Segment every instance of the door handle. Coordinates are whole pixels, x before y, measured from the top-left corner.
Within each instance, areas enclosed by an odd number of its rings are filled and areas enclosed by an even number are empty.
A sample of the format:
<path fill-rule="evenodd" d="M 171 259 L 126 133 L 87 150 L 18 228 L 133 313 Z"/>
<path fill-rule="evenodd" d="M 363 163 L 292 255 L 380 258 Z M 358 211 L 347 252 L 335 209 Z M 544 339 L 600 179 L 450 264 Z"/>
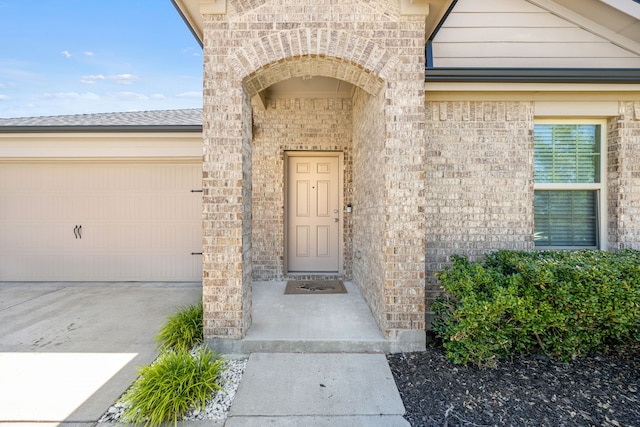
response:
<path fill-rule="evenodd" d="M 339 222 L 339 218 L 335 217 L 337 218 L 334 218 L 334 222 L 337 222 L 335 223 Z"/>

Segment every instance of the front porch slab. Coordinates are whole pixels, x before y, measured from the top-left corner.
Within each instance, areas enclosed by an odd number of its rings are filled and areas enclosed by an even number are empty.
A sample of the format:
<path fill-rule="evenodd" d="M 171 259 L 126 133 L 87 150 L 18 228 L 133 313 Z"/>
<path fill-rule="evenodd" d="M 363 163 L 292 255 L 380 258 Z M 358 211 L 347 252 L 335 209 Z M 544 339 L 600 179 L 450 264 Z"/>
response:
<path fill-rule="evenodd" d="M 419 334 L 416 343 L 411 340 L 390 340 L 385 338 L 376 323 L 367 304 L 356 286 L 350 282 L 345 282 L 347 294 L 291 295 L 284 295 L 286 281 L 253 282 L 253 322 L 244 339 L 240 340 L 216 339 L 209 341 L 209 345 L 217 351 L 229 354 L 246 354 L 258 352 L 386 352 L 413 351 L 424 347 Z"/>

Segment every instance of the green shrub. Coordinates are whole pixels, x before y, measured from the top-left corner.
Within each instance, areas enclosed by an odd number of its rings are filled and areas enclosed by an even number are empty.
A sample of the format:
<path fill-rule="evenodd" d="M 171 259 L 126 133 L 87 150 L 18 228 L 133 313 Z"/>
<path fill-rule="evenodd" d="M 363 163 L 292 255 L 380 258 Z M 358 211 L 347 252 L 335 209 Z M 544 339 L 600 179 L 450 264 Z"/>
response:
<path fill-rule="evenodd" d="M 193 348 L 195 345 L 203 341 L 203 307 L 202 303 L 197 303 L 180 309 L 169 317 L 156 336 L 156 340 L 162 350 L 174 349 L 175 350 L 185 350 Z"/>
<path fill-rule="evenodd" d="M 222 371 L 223 360 L 205 348 L 198 348 L 192 353 L 188 350 L 168 351 L 162 354 L 154 364 L 143 367 L 139 371 L 139 377 L 121 400 L 126 408 L 121 419 L 125 423 L 132 423 L 136 425 L 157 426 L 164 422 L 173 422 L 175 425 L 182 415 L 191 408 L 203 409 L 207 399 L 214 391 L 222 389 L 216 382 Z"/>
<path fill-rule="evenodd" d="M 490 365 L 497 359 L 525 353 L 541 353 L 565 359 L 591 352 L 601 352 L 632 342 L 640 342 L 640 252 L 632 250 L 612 252 L 580 250 L 576 251 L 535 251 L 531 252 L 499 251 L 487 255 L 483 261 L 469 262 L 465 257 L 455 256 L 452 265 L 437 275 L 447 295 L 436 300 L 432 307 L 436 315 L 432 327 L 442 340 L 450 360 L 456 363 Z"/>

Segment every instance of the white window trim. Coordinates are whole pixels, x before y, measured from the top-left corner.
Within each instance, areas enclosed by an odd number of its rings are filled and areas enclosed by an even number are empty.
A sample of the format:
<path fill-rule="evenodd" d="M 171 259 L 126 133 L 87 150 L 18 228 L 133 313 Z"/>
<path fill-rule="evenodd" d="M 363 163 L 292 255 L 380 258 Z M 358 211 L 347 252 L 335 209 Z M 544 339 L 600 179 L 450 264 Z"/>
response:
<path fill-rule="evenodd" d="M 597 230 L 598 236 L 598 245 L 597 249 L 606 250 L 608 246 L 607 217 L 607 123 L 605 119 L 535 119 L 533 124 L 587 124 L 600 126 L 600 183 L 536 183 L 534 178 L 534 190 L 597 190 L 598 216 Z M 579 249 L 582 247 L 576 246 L 567 247 L 563 246 L 536 247 L 541 250 L 552 249 Z"/>

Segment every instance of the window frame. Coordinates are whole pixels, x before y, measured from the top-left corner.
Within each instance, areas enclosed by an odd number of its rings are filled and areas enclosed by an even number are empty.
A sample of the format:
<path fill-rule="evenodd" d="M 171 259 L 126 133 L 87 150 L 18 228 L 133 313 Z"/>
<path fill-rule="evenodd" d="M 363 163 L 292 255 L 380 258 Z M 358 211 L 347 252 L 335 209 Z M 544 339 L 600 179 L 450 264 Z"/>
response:
<path fill-rule="evenodd" d="M 534 125 L 595 125 L 600 126 L 600 155 L 599 170 L 600 182 L 594 183 L 535 183 L 535 171 L 533 171 L 533 187 L 534 193 L 538 190 L 587 190 L 596 191 L 596 228 L 597 246 L 536 246 L 534 237 L 535 250 L 544 250 L 565 249 L 569 250 L 582 249 L 597 249 L 604 250 L 607 246 L 607 159 L 607 121 L 604 119 L 577 119 L 563 118 L 561 119 L 549 118 L 547 119 L 534 119 Z M 535 165 L 535 149 L 533 149 L 533 160 L 532 165 Z M 535 137 L 535 127 L 532 135 Z M 534 230 L 535 228 L 535 214 L 534 216 Z"/>

